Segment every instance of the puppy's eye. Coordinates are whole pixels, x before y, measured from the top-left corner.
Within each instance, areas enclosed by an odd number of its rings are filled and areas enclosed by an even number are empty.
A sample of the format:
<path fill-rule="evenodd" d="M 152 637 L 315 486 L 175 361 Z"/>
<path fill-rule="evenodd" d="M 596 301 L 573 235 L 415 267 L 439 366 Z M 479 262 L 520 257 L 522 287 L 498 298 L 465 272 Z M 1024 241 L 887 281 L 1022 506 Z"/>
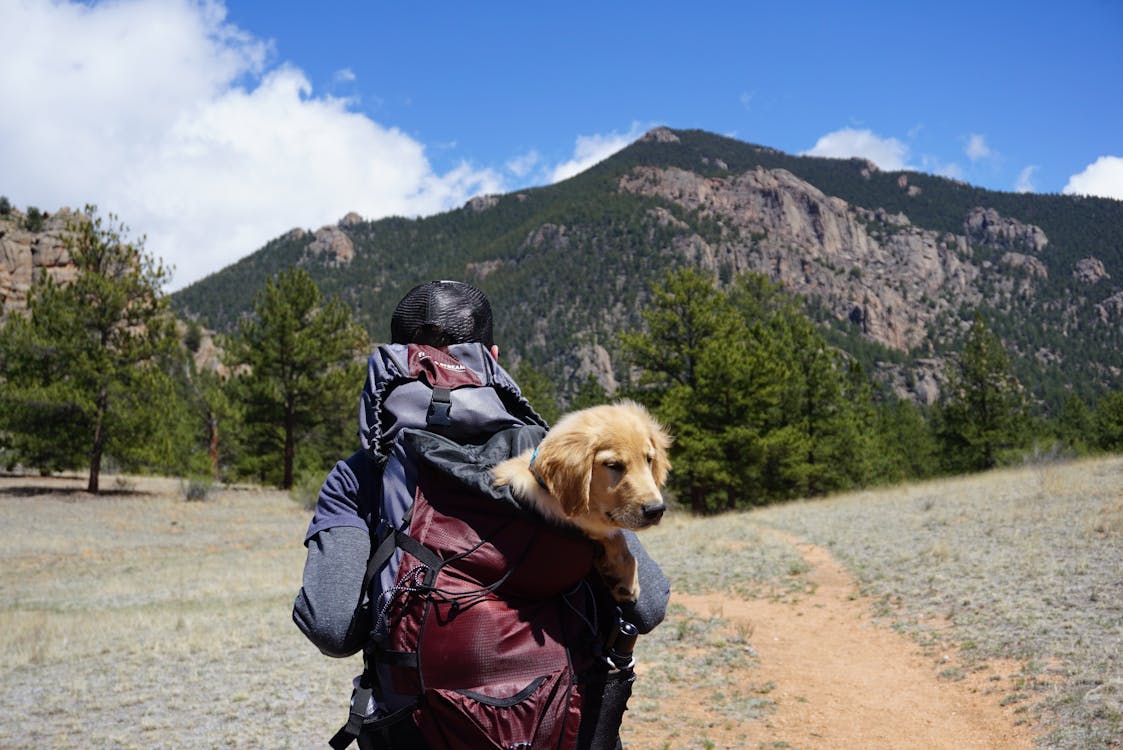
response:
<path fill-rule="evenodd" d="M 649 466 L 652 465 L 654 456 L 650 455 L 646 456 L 646 461 Z"/>
<path fill-rule="evenodd" d="M 622 471 L 624 467 L 623 463 L 615 460 L 609 460 L 604 462 L 604 466 L 610 470 L 615 471 Z"/>

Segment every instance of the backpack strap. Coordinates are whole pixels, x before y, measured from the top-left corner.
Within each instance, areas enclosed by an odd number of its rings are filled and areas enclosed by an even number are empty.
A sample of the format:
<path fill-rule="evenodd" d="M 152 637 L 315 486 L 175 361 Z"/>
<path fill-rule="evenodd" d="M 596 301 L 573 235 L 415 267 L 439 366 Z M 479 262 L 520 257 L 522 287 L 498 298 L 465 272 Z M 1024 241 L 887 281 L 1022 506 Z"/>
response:
<path fill-rule="evenodd" d="M 391 747 L 391 730 L 402 722 L 411 718 L 417 704 L 410 704 L 390 714 L 376 718 L 368 717 L 355 710 L 356 706 L 365 707 L 371 696 L 371 689 L 360 687 L 356 691 L 352 708 L 347 722 L 329 741 L 329 745 L 335 750 L 344 750 L 352 744 L 364 730 L 382 732 L 387 747 Z M 363 703 L 359 702 L 361 696 Z"/>
<path fill-rule="evenodd" d="M 436 572 L 445 564 L 445 560 L 432 550 L 419 542 L 406 532 L 396 528 L 392 528 L 386 531 L 378 546 L 368 561 L 367 569 L 364 578 L 364 591 L 369 591 L 369 586 L 373 578 L 398 549 L 407 552 L 420 561 L 430 572 L 430 576 L 435 576 Z"/>

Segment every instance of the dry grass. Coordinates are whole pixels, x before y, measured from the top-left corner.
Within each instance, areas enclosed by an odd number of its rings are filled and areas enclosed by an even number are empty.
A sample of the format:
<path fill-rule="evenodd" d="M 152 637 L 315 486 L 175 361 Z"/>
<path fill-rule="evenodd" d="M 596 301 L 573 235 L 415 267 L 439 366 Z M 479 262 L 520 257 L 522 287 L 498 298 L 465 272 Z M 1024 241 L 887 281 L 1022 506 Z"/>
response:
<path fill-rule="evenodd" d="M 0 747 L 320 748 L 345 718 L 350 679 L 359 668 L 358 659 L 334 660 L 321 656 L 291 623 L 291 602 L 299 586 L 308 513 L 279 492 L 221 490 L 209 502 L 185 502 L 178 484 L 126 480 L 117 494 L 90 499 L 80 479 L 48 484 L 38 478 L 0 479 Z M 1047 722 L 1043 746 L 1058 748 L 1114 747 L 1123 729 L 1123 459 L 1019 470 L 849 495 L 706 520 L 673 516 L 643 537 L 680 591 L 732 591 L 742 596 L 799 597 L 806 587 L 806 563 L 793 547 L 768 531 L 776 528 L 829 548 L 878 600 L 883 620 L 928 644 L 934 655 L 954 649 L 968 656 L 1014 658 L 1026 665 L 1023 689 L 1006 697 Z M 669 748 L 707 747 L 711 728 L 768 717 L 771 686 L 755 682 L 752 633 L 732 628 L 717 611 L 702 617 L 674 607 L 663 627 L 639 642 L 644 671 L 627 717 L 628 724 L 665 727 Z M 684 719 L 667 705 L 684 692 L 709 704 L 708 717 Z"/>
<path fill-rule="evenodd" d="M 135 480 L 139 489 L 93 498 L 80 492 L 81 479 L 46 491 L 40 478 L 0 482 L 0 743 L 0 748 L 32 747 L 193 748 L 235 747 L 320 748 L 345 718 L 350 679 L 357 668 L 354 660 L 324 659 L 291 624 L 291 608 L 303 565 L 302 537 L 309 516 L 280 492 L 227 491 L 208 502 L 184 502 L 178 484 Z"/>
<path fill-rule="evenodd" d="M 1024 468 L 771 508 L 752 514 L 752 519 L 827 547 L 861 582 L 865 593 L 879 597 L 883 619 L 928 645 L 934 655 L 951 651 L 970 662 L 986 658 L 1015 659 L 1024 665 L 1024 690 L 1006 697 L 1007 702 L 1025 702 L 1026 714 L 1035 714 L 1047 730 L 1040 743 L 1049 748 L 1117 748 L 1123 739 L 1123 460 L 1115 458 Z"/>

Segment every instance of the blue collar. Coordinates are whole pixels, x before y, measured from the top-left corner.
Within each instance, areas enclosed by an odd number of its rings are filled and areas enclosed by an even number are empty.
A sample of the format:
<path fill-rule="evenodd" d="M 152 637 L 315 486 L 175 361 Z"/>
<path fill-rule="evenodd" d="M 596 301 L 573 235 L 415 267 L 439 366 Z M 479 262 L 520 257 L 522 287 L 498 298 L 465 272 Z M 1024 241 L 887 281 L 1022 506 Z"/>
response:
<path fill-rule="evenodd" d="M 536 446 L 531 456 L 528 468 L 541 488 L 549 492 L 549 490 L 539 474 L 534 467 L 535 461 L 538 455 L 538 447 Z"/>

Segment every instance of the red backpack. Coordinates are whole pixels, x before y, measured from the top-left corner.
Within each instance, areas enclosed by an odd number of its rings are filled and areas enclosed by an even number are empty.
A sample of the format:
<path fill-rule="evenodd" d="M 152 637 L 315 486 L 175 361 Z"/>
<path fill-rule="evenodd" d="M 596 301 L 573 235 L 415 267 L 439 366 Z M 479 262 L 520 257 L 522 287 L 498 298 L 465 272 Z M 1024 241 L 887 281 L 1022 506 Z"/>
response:
<path fill-rule="evenodd" d="M 425 382 L 432 390 L 431 403 L 415 405 L 429 415 L 428 430 L 404 426 L 383 449 L 384 477 L 403 477 L 413 501 L 401 519 L 379 525 L 365 581 L 374 615 L 374 636 L 365 651 L 366 668 L 355 696 L 350 721 L 331 742 L 334 748 L 346 747 L 362 728 L 371 732 L 407 719 L 415 724 L 432 750 L 525 750 L 541 748 L 571 750 L 577 746 L 583 702 L 582 683 L 604 681 L 596 597 L 588 583 L 596 547 L 577 531 L 546 523 L 490 487 L 489 465 L 508 456 L 486 454 L 497 440 L 466 440 L 447 429 L 456 423 L 458 405 L 480 401 L 478 392 L 457 394 L 460 389 L 496 388 L 495 378 L 465 376 L 464 360 L 450 351 L 424 349 L 430 364 L 388 378 L 396 388 L 404 382 Z M 380 706 L 398 706 L 390 714 L 363 715 L 371 694 Z M 404 424 L 400 415 L 380 415 L 379 424 Z M 393 400 L 381 389 L 368 402 L 381 405 Z M 405 366 L 419 360 L 412 345 Z"/>

